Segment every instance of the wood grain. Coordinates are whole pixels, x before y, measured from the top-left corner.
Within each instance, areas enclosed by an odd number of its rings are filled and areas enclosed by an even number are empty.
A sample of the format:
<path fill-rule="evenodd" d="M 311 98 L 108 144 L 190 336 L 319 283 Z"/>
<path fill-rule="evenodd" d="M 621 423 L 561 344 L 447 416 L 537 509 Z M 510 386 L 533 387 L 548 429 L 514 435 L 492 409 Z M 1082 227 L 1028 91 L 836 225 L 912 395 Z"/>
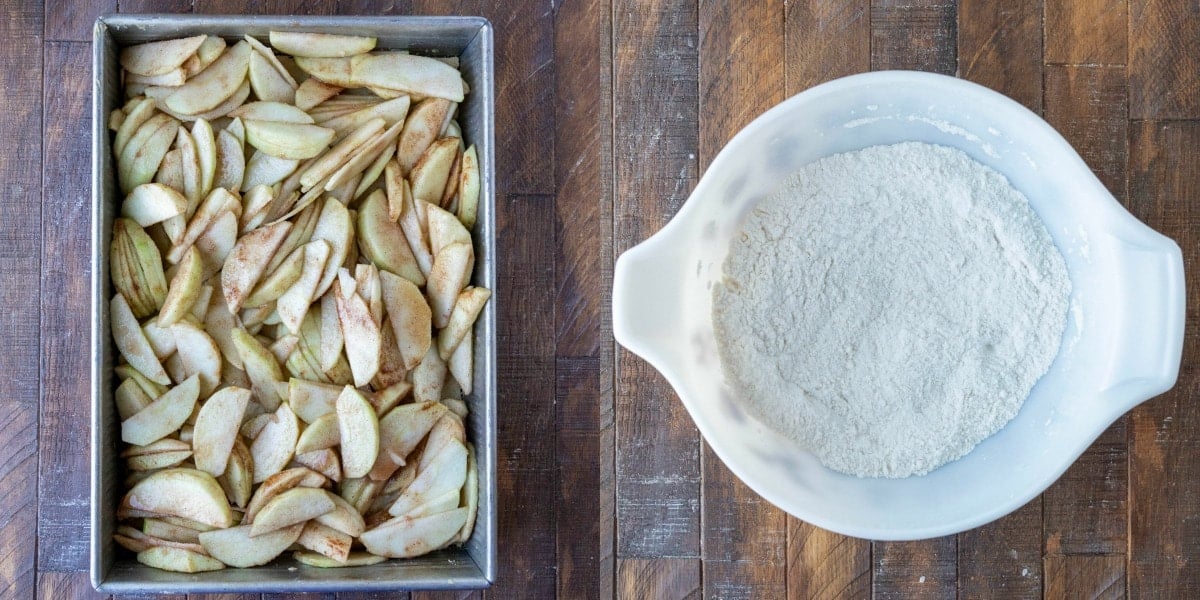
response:
<path fill-rule="evenodd" d="M 1200 38 L 1200 15 L 1193 4 L 1187 6 L 1171 0 L 1138 0 L 1131 3 L 1129 9 L 1129 43 L 1130 119 L 1200 119 L 1200 53 L 1194 41 Z"/>
<path fill-rule="evenodd" d="M 342 15 L 407 15 L 414 13 L 411 0 L 337 0 L 336 13 Z"/>
<path fill-rule="evenodd" d="M 558 565 L 556 596 L 563 598 L 611 598 L 614 593 L 614 515 L 615 500 L 611 322 L 609 289 L 612 276 L 612 29 L 610 0 L 582 0 L 563 2 L 554 11 L 555 129 L 554 155 L 558 251 L 556 255 L 555 393 L 559 490 L 556 539 Z"/>
<path fill-rule="evenodd" d="M 1128 91 L 1124 67 L 1085 67 L 1052 65 L 1046 67 L 1046 119 L 1071 143 L 1110 191 L 1119 199 L 1125 198 L 1126 160 L 1128 155 L 1127 124 Z"/>
<path fill-rule="evenodd" d="M 0 353 L 0 405 L 0 481 L 0 597 L 27 598 L 34 595 L 36 584 L 35 558 L 38 497 L 38 428 L 41 333 L 39 329 L 41 260 L 41 208 L 42 182 L 40 161 L 42 153 L 42 55 L 43 9 L 40 3 L 15 0 L 0 0 L 0 12 L 7 16 L 0 24 L 0 37 L 6 45 L 0 56 L 0 105 L 6 108 L 0 115 L 0 176 L 7 200 L 0 204 L 0 260 L 5 265 L 0 275 L 0 331 L 4 332 L 4 351 Z"/>
<path fill-rule="evenodd" d="M 863 598 L 871 596 L 871 545 L 869 541 L 837 534 L 789 517 L 787 555 L 787 597 L 793 600 L 830 600 L 840 598 Z"/>
<path fill-rule="evenodd" d="M 679 208 L 695 183 L 697 144 L 697 26 L 695 5 L 685 0 L 615 0 L 613 7 L 614 51 L 613 80 L 613 122 L 614 248 L 618 253 L 656 233 Z M 700 554 L 700 465 L 698 432 L 674 393 L 654 369 L 626 351 L 618 348 L 615 367 L 614 413 L 616 424 L 617 558 L 698 558 Z"/>
<path fill-rule="evenodd" d="M 188 594 L 187 599 L 190 600 L 259 600 L 263 598 L 264 594 L 254 594 L 246 593 L 242 594 L 230 593 L 225 594 Z"/>
<path fill-rule="evenodd" d="M 1132 412 L 1130 437 L 1129 494 L 1130 535 L 1128 575 L 1129 594 L 1134 597 L 1179 598 L 1200 597 L 1200 572 L 1192 564 L 1200 554 L 1200 534 L 1196 517 L 1200 486 L 1200 382 L 1195 365 L 1198 356 L 1197 305 L 1193 302 L 1187 309 L 1182 368 L 1178 383 L 1171 391 L 1140 406 Z M 1130 138 L 1129 206 L 1134 215 L 1177 242 L 1183 252 L 1185 265 L 1194 266 L 1200 258 L 1200 230 L 1195 227 L 1200 211 L 1191 199 L 1200 196 L 1200 162 L 1194 149 L 1200 146 L 1200 122 L 1134 122 Z M 1200 282 L 1193 278 L 1188 279 L 1188 295 L 1200 294 Z"/>
<path fill-rule="evenodd" d="M 117 0 L 117 11 L 123 13 L 188 13 L 192 12 L 192 0 Z"/>
<path fill-rule="evenodd" d="M 455 591 L 415 591 L 410 594 L 411 600 L 482 600 L 485 593 L 481 590 L 457 590 Z M 377 597 L 380 600 L 391 600 L 392 596 L 388 593 L 379 593 Z M 343 600 L 340 594 L 338 600 Z M 361 600 L 368 600 L 368 598 L 364 598 Z"/>
<path fill-rule="evenodd" d="M 1040 497 L 999 520 L 958 535 L 958 555 L 957 560 L 958 598 L 987 600 L 1000 597 L 1031 598 L 1038 596 L 1042 589 L 1042 504 Z"/>
<path fill-rule="evenodd" d="M 1118 600 L 1126 597 L 1125 563 L 1123 556 L 1048 556 L 1045 561 L 1046 580 L 1044 598 L 1056 600 Z"/>
<path fill-rule="evenodd" d="M 198 14 L 250 14 L 273 15 L 330 15 L 336 12 L 337 0 L 193 0 L 193 11 Z"/>
<path fill-rule="evenodd" d="M 785 98 L 783 6 L 782 2 L 702 0 L 699 5 L 699 111 L 699 158 L 702 171 L 736 131 Z M 702 548 L 703 564 L 702 577 L 704 597 L 731 598 L 780 598 L 786 594 L 786 515 L 752 491 L 726 467 L 706 443 L 702 445 Z"/>
<path fill-rule="evenodd" d="M 44 13 L 45 41 L 75 41 L 90 42 L 92 38 L 92 30 L 95 19 L 101 14 L 117 12 L 117 0 L 97 0 L 87 3 L 80 3 L 69 0 L 45 0 Z"/>
<path fill-rule="evenodd" d="M 37 578 L 37 599 L 42 600 L 106 600 L 107 595 L 95 592 L 91 585 L 87 571 L 59 572 L 39 571 Z"/>
<path fill-rule="evenodd" d="M 784 9 L 785 45 L 785 76 L 787 95 L 792 95 L 813 86 L 836 78 L 870 70 L 870 0 L 818 0 L 810 2 L 787 2 Z"/>
<path fill-rule="evenodd" d="M 41 363 L 45 373 L 87 373 L 90 368 L 90 337 L 88 329 L 79 325 L 78 310 L 90 301 L 90 145 L 81 142 L 90 138 L 90 44 L 52 42 L 45 45 L 46 77 L 60 84 L 45 90 L 42 222 L 41 330 L 43 337 Z M 39 571 L 79 571 L 88 569 L 89 496 L 89 441 L 88 432 L 90 387 L 87 377 L 43 377 L 41 418 L 39 423 L 38 564 Z"/>
<path fill-rule="evenodd" d="M 488 597 L 552 597 L 556 587 L 556 501 L 558 494 L 554 392 L 554 280 L 555 225 L 553 196 L 511 196 L 501 201 L 497 211 L 498 272 L 510 274 L 499 279 L 499 345 L 498 364 L 499 396 L 497 478 L 498 535 L 505 550 L 497 553 L 498 571 L 503 575 L 487 593 Z"/>
<path fill-rule="evenodd" d="M 1046 555 L 1124 555 L 1128 545 L 1128 459 L 1126 438 L 1128 419 L 1123 417 L 1103 434 L 1068 470 L 1061 478 L 1044 493 L 1043 510 Z"/>
<path fill-rule="evenodd" d="M 1046 62 L 1054 64 L 1126 65 L 1128 36 L 1128 4 L 1126 0 L 1096 0 L 1079 2 L 1048 1 L 1045 6 L 1045 46 Z"/>
<path fill-rule="evenodd" d="M 957 37 L 958 59 L 957 76 L 967 79 L 1001 92 L 1036 112 L 1040 112 L 1042 104 L 1042 73 L 1043 67 L 1042 44 L 1042 0 L 1019 0 L 1003 2 L 984 0 L 961 0 L 958 5 L 958 24 Z"/>
<path fill-rule="evenodd" d="M 704 597 L 700 586 L 700 561 L 689 559 L 618 559 L 618 598 L 628 600 L 654 599 L 659 600 L 697 600 Z"/>
<path fill-rule="evenodd" d="M 870 13 L 871 31 L 871 70 L 898 69 L 908 69 L 953 74 L 956 68 L 956 8 L 953 0 L 872 0 Z"/>
<path fill-rule="evenodd" d="M 872 550 L 873 564 L 872 587 L 872 597 L 878 600 L 939 599 L 957 598 L 957 541 L 955 535 L 917 542 L 874 542 Z"/>

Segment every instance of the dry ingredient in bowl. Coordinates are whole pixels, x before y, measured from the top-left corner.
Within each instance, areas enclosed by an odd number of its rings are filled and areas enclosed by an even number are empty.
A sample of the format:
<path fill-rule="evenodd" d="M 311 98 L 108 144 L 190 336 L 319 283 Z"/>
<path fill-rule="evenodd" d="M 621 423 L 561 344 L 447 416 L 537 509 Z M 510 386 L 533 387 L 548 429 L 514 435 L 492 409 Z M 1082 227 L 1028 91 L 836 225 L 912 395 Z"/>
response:
<path fill-rule="evenodd" d="M 713 319 L 725 377 L 752 415 L 815 454 L 829 469 L 864 477 L 900 477 L 923 474 L 960 457 L 1011 420 L 1056 355 L 1065 326 L 1070 286 L 1064 260 L 1026 198 L 998 173 L 954 149 L 922 143 L 900 143 L 831 156 L 809 164 L 785 181 L 778 192 L 751 210 L 724 263 L 724 281 L 713 292 Z"/>

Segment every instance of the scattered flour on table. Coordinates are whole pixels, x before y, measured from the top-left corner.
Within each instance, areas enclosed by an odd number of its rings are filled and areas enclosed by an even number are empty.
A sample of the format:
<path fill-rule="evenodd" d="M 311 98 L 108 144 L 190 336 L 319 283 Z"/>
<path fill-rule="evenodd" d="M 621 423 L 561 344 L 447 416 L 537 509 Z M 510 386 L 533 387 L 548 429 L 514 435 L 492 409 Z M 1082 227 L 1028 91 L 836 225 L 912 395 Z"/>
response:
<path fill-rule="evenodd" d="M 1011 420 L 1056 355 L 1065 328 L 1070 286 L 1064 260 L 1026 199 L 1003 176 L 955 149 L 921 143 L 900 143 L 831 156 L 805 166 L 748 214 L 724 261 L 724 281 L 713 289 L 713 319 L 723 370 L 732 389 L 753 416 L 814 453 L 828 468 L 859 476 L 903 477 L 927 472 L 960 457 Z"/>

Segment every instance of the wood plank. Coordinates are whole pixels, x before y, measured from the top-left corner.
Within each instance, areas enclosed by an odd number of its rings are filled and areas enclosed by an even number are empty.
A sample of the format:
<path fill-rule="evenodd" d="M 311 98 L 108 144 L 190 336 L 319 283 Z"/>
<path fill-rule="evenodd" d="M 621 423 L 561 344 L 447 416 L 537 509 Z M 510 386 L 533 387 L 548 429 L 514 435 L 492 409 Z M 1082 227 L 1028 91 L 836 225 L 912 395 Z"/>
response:
<path fill-rule="evenodd" d="M 492 2 L 484 0 L 412 0 L 413 11 L 419 14 L 458 14 L 477 15 L 489 18 L 495 29 L 495 83 L 497 188 L 504 193 L 533 194 L 555 194 L 555 104 L 554 31 L 554 2 L 547 0 L 516 2 Z"/>
<path fill-rule="evenodd" d="M 872 596 L 875 600 L 952 599 L 957 598 L 957 541 L 954 535 L 917 542 L 874 542 L 872 550 L 873 563 Z"/>
<path fill-rule="evenodd" d="M 1123 417 L 1103 434 L 1070 468 L 1061 478 L 1044 493 L 1043 510 L 1046 555 L 1072 555 L 1125 554 L 1128 543 L 1128 484 L 1127 417 Z"/>
<path fill-rule="evenodd" d="M 612 376 L 613 355 L 609 293 L 612 277 L 612 35 L 611 0 L 585 0 L 561 3 L 554 12 L 555 114 L 555 173 L 558 250 L 556 257 L 556 356 L 555 391 L 559 493 L 557 508 L 557 596 L 561 598 L 612 598 L 614 593 L 615 481 L 613 476 L 614 446 Z"/>
<path fill-rule="evenodd" d="M 1200 493 L 1200 382 L 1195 364 L 1200 338 L 1197 334 L 1198 305 L 1191 303 L 1187 309 L 1183 365 L 1177 385 L 1169 392 L 1134 409 L 1130 425 L 1129 497 L 1130 531 L 1128 578 L 1129 595 L 1140 598 L 1200 598 L 1200 572 L 1193 563 L 1200 554 L 1200 535 L 1196 535 L 1197 503 Z M 1131 128 L 1129 203 L 1130 211 L 1149 226 L 1174 239 L 1182 249 L 1185 265 L 1195 265 L 1200 258 L 1200 209 L 1192 199 L 1200 197 L 1200 162 L 1194 149 L 1200 146 L 1200 122 L 1135 122 Z M 1193 277 L 1187 280 L 1189 297 L 1200 293 L 1200 282 Z"/>
<path fill-rule="evenodd" d="M 1179 2 L 1168 0 L 1142 0 L 1131 2 L 1129 9 L 1129 42 L 1130 117 L 1134 119 L 1190 119 L 1200 117 L 1200 52 L 1194 41 L 1200 38 L 1200 13 L 1192 7 L 1185 10 Z"/>
<path fill-rule="evenodd" d="M 696 600 L 703 597 L 700 583 L 701 573 L 701 565 L 699 560 L 689 559 L 617 559 L 617 576 L 618 598 L 632 600 L 648 599 L 665 600 Z"/>
<path fill-rule="evenodd" d="M 1124 556 L 1112 555 L 1108 556 L 1047 556 L 1045 560 L 1046 579 L 1044 597 L 1059 600 L 1118 600 L 1126 597 L 1125 563 Z"/>
<path fill-rule="evenodd" d="M 267 593 L 262 595 L 262 600 L 337 600 L 337 593 L 303 592 L 295 592 L 293 593 Z"/>
<path fill-rule="evenodd" d="M 785 71 L 787 95 L 791 95 L 828 80 L 870 70 L 870 0 L 818 0 L 811 2 L 788 2 L 785 6 Z"/>
<path fill-rule="evenodd" d="M 962 598 L 996 598 L 1000 597 L 1031 598 L 1038 596 L 1042 589 L 1042 499 L 1037 498 L 1011 514 L 996 521 L 958 535 L 958 595 Z"/>
<path fill-rule="evenodd" d="M 554 393 L 554 265 L 555 239 L 554 196 L 511 196 L 501 202 L 497 212 L 499 272 L 510 274 L 500 279 L 498 379 L 501 383 L 499 396 L 497 488 L 498 534 L 505 551 L 498 553 L 498 571 L 503 575 L 485 595 L 496 598 L 527 597 L 552 597 L 556 588 L 556 509 L 558 493 Z"/>
<path fill-rule="evenodd" d="M 192 12 L 192 0 L 117 0 L 117 11 L 123 13 L 188 13 Z"/>
<path fill-rule="evenodd" d="M 701 0 L 699 7 L 699 105 L 700 109 L 699 144 L 700 169 L 704 169 L 736 131 L 785 98 L 783 2 Z M 702 452 L 702 580 L 705 597 L 727 598 L 780 598 L 786 594 L 786 514 L 760 497 L 729 471 L 706 443 Z"/>
<path fill-rule="evenodd" d="M 1126 0 L 1069 1 L 1051 1 L 1046 3 L 1044 15 L 1045 23 L 1045 51 L 1047 63 L 1063 64 L 1122 65 L 1126 63 L 1128 48 L 1128 4 Z"/>
<path fill-rule="evenodd" d="M 618 253 L 656 233 L 679 208 L 696 182 L 698 75 L 696 6 L 690 0 L 616 0 L 613 7 L 614 53 L 613 77 L 614 161 L 614 249 Z M 698 434 L 681 403 L 659 374 L 642 360 L 622 349 L 617 349 L 615 391 L 617 506 L 617 558 L 700 557 L 700 467 Z"/>
<path fill-rule="evenodd" d="M 956 68 L 956 9 L 953 0 L 872 0 L 870 14 L 872 35 L 871 44 L 871 70 L 898 69 L 908 69 L 953 74 Z"/>
<path fill-rule="evenodd" d="M 90 42 L 92 38 L 92 30 L 95 19 L 101 14 L 117 12 L 117 0 L 92 0 L 86 3 L 74 2 L 70 0 L 46 0 L 44 9 L 45 41 L 79 41 Z"/>
<path fill-rule="evenodd" d="M 376 0 L 337 0 L 336 13 L 342 15 L 409 15 L 414 13 L 411 0 L 390 0 L 386 2 L 380 2 Z"/>
<path fill-rule="evenodd" d="M 41 307 L 42 355 L 42 410 L 39 424 L 38 569 L 42 571 L 82 571 L 88 568 L 89 492 L 89 444 L 87 423 L 90 417 L 90 385 L 87 377 L 64 375 L 69 373 L 84 374 L 90 370 L 90 334 L 78 321 L 79 310 L 90 302 L 90 145 L 80 141 L 90 139 L 91 80 L 89 44 L 52 42 L 45 45 L 44 58 L 47 79 L 60 83 L 45 92 L 42 223 L 43 240 L 41 288 L 45 299 Z"/>
<path fill-rule="evenodd" d="M 415 591 L 411 593 L 411 600 L 482 600 L 485 593 L 481 590 L 457 590 L 455 591 Z M 377 600 L 390 600 L 393 596 L 380 593 Z M 340 594 L 338 600 L 342 600 Z M 364 598 L 361 600 L 368 600 L 368 598 Z"/>
<path fill-rule="evenodd" d="M 789 516 L 787 548 L 788 555 L 787 598 L 794 600 L 831 600 L 841 598 L 865 598 L 871 596 L 871 545 L 869 541 L 837 534 L 811 525 Z"/>
<path fill-rule="evenodd" d="M 261 600 L 264 594 L 256 594 L 244 593 L 240 594 L 234 593 L 226 593 L 224 594 L 188 594 L 187 599 L 190 600 Z"/>
<path fill-rule="evenodd" d="M 39 366 L 41 334 L 39 329 L 40 301 L 38 283 L 42 272 L 39 252 L 41 245 L 42 69 L 43 8 L 40 2 L 0 0 L 0 12 L 7 16 L 0 24 L 0 37 L 6 45 L 0 56 L 0 116 L 0 174 L 8 200 L 0 204 L 0 260 L 5 267 L 0 272 L 0 331 L 4 331 L 5 350 L 0 353 L 0 413 L 5 417 L 0 423 L 0 535 L 0 598 L 27 598 L 35 595 L 35 533 L 37 525 Z"/>
<path fill-rule="evenodd" d="M 1110 191 L 1119 199 L 1125 198 L 1126 160 L 1128 155 L 1127 128 L 1128 93 L 1124 67 L 1089 67 L 1048 65 L 1045 72 L 1046 102 L 1045 117 L 1076 149 Z"/>
<path fill-rule="evenodd" d="M 1004 2 L 995 2 L 987 0 L 961 0 L 958 6 L 958 76 L 975 82 L 1001 92 L 1036 112 L 1041 112 L 1043 59 L 1042 52 L 1042 0 L 1019 0 Z"/>
<path fill-rule="evenodd" d="M 104 600 L 110 596 L 95 592 L 89 580 L 89 576 L 86 571 L 64 572 L 53 572 L 39 571 L 38 576 L 37 598 L 41 600 Z"/>
<path fill-rule="evenodd" d="M 193 11 L 198 14 L 248 14 L 271 15 L 330 15 L 335 13 L 337 8 L 337 0 L 193 0 Z"/>

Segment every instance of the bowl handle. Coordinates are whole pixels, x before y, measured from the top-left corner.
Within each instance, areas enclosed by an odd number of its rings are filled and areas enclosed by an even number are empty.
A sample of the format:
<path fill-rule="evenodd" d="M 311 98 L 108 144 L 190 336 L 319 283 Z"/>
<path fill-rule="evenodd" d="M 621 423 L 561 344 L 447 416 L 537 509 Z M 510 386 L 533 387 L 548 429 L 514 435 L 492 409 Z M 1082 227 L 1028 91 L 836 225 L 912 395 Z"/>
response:
<path fill-rule="evenodd" d="M 1121 238 L 1116 258 L 1124 292 L 1119 300 L 1122 307 L 1122 323 L 1117 333 L 1117 351 L 1114 357 L 1115 374 L 1105 393 L 1123 404 L 1122 409 L 1127 410 L 1145 400 L 1165 392 L 1175 385 L 1181 361 L 1186 307 L 1184 269 L 1181 249 L 1170 239 L 1151 231 L 1145 231 L 1150 237 L 1137 236 L 1137 242 Z"/>
<path fill-rule="evenodd" d="M 613 334 L 618 343 L 649 362 L 662 372 L 664 366 L 662 353 L 672 347 L 671 340 L 681 333 L 681 256 L 660 240 L 652 238 L 622 253 L 616 262 L 613 277 Z"/>

